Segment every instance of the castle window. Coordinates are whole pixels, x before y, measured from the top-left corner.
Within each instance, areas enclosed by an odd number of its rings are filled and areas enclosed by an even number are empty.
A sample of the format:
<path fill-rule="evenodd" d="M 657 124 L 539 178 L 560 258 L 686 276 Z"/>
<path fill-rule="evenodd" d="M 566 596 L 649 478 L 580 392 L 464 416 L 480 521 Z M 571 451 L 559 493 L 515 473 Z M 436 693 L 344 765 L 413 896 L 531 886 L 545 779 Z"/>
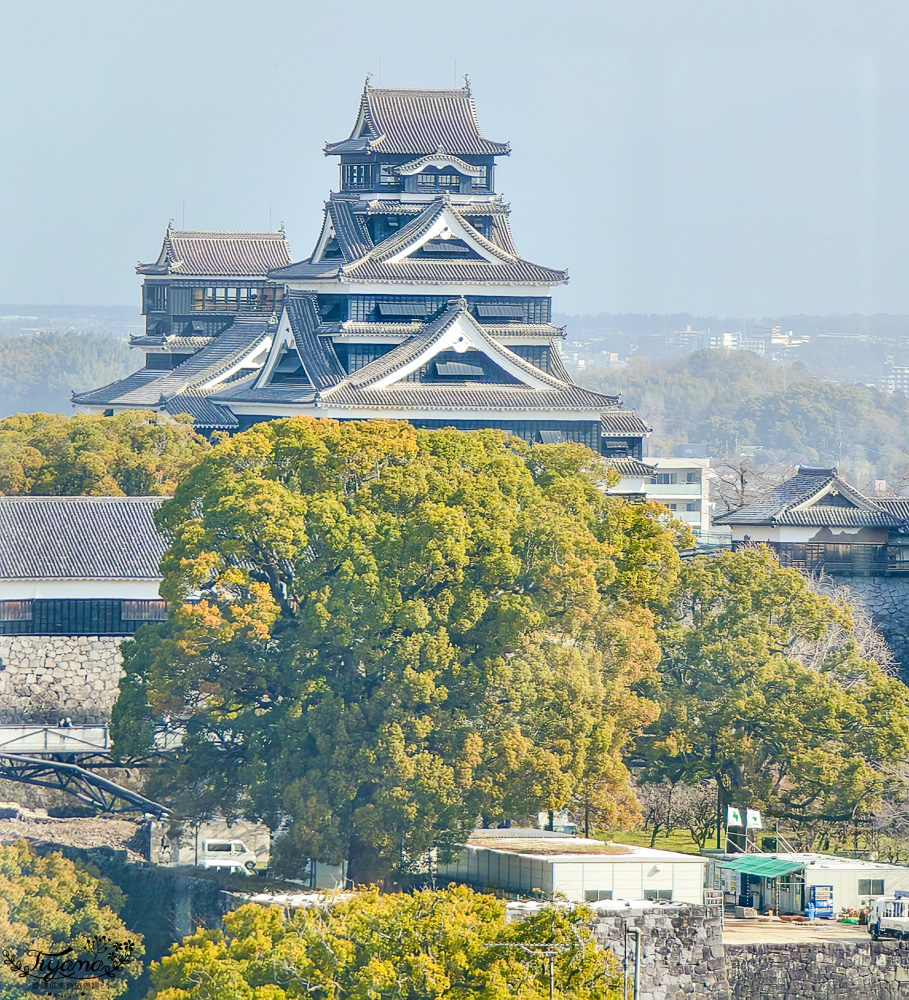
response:
<path fill-rule="evenodd" d="M 418 185 L 421 187 L 460 187 L 461 177 L 458 173 L 440 173 L 434 170 L 428 170 L 418 174 Z"/>
<path fill-rule="evenodd" d="M 151 621 L 166 620 L 167 614 L 166 602 L 154 600 L 123 600 L 121 604 L 121 619 L 131 621 Z"/>
<path fill-rule="evenodd" d="M 387 164 L 379 164 L 379 185 L 396 185 L 400 183 L 400 179 L 398 175 L 393 172 L 393 165 Z"/>
<path fill-rule="evenodd" d="M 370 187 L 372 183 L 373 169 L 371 164 L 346 164 L 343 168 L 343 184 L 346 189 L 361 189 Z"/>
<path fill-rule="evenodd" d="M 270 312 L 280 304 L 284 289 L 277 289 L 271 286 L 255 286 L 229 287 L 212 286 L 192 288 L 192 311 L 233 312 L 240 310 L 250 310 Z"/>
<path fill-rule="evenodd" d="M 167 289 L 165 285 L 157 284 L 143 284 L 144 312 L 145 313 L 166 311 L 166 295 Z"/>
<path fill-rule="evenodd" d="M 0 621 L 31 621 L 33 616 L 32 609 L 32 602 L 28 600 L 23 601 L 4 601 L 0 602 Z"/>

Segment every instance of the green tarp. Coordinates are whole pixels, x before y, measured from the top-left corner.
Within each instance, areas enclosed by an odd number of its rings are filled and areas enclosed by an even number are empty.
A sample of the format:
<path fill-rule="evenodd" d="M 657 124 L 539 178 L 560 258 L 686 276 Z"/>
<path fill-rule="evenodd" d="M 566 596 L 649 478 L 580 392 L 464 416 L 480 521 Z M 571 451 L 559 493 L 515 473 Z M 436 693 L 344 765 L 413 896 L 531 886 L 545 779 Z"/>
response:
<path fill-rule="evenodd" d="M 775 878 L 789 874 L 804 867 L 804 862 L 795 862 L 758 855 L 746 855 L 731 861 L 717 861 L 718 866 L 745 874 L 767 878 Z"/>

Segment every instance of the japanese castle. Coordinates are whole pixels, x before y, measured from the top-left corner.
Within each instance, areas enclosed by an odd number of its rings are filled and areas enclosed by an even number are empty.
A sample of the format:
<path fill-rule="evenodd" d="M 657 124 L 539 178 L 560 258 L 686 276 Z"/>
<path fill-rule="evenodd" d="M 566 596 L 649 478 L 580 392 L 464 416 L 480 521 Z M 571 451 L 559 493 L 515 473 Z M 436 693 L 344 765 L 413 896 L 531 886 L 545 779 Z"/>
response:
<path fill-rule="evenodd" d="M 578 441 L 618 462 L 641 458 L 646 425 L 615 398 L 574 385 L 560 358 L 559 342 L 566 332 L 551 322 L 551 289 L 567 282 L 567 272 L 524 260 L 512 242 L 508 206 L 496 191 L 496 160 L 510 153 L 509 144 L 490 140 L 481 132 L 468 82 L 459 90 L 411 90 L 365 87 L 350 137 L 324 146 L 324 153 L 340 160 L 339 192 L 331 192 L 312 254 L 294 263 L 284 232 L 208 232 L 167 229 L 157 260 L 140 265 L 146 331 L 131 341 L 147 355 L 144 367 L 122 381 L 72 397 L 75 404 L 108 413 L 134 408 L 191 416 L 201 431 L 245 429 L 258 421 L 299 414 L 338 419 L 400 418 L 420 427 L 501 428 L 532 442 Z"/>

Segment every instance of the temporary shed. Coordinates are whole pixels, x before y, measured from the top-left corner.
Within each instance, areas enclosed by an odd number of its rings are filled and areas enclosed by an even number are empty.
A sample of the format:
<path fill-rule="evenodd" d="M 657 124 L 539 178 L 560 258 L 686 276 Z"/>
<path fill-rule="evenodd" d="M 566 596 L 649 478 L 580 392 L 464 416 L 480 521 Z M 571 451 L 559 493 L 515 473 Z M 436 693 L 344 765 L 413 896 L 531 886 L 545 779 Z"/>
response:
<path fill-rule="evenodd" d="M 755 853 L 728 857 L 716 860 L 716 874 L 729 901 L 749 903 L 763 910 L 772 909 L 781 913 L 805 913 L 814 896 L 829 904 L 828 909 L 833 915 L 843 909 L 858 908 L 872 896 L 892 895 L 898 890 L 909 890 L 909 867 L 874 861 L 822 854 L 785 852 L 771 855 Z"/>
<path fill-rule="evenodd" d="M 513 829 L 475 831 L 452 862 L 438 866 L 438 876 L 487 890 L 496 890 L 521 896 L 558 894 L 572 901 L 593 902 L 604 899 L 661 900 L 702 904 L 707 858 L 697 856 L 599 841 L 537 830 Z"/>

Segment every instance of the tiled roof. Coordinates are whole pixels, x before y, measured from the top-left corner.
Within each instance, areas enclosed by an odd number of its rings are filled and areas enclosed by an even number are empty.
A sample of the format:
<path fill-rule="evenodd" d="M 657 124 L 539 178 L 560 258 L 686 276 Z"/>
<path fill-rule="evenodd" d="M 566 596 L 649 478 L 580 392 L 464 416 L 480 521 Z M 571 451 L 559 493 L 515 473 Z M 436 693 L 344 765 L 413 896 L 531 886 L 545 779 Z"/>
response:
<path fill-rule="evenodd" d="M 620 476 L 651 478 L 656 475 L 657 469 L 644 463 L 633 457 L 622 457 L 608 460 L 607 464 L 618 472 Z"/>
<path fill-rule="evenodd" d="M 269 273 L 269 277 L 276 280 L 293 279 L 330 279 L 337 280 L 344 261 L 340 260 L 324 261 L 316 263 L 305 261 L 294 263 L 284 267 L 277 268 Z"/>
<path fill-rule="evenodd" d="M 289 293 L 285 300 L 285 308 L 294 338 L 296 349 L 302 365 L 313 385 L 319 389 L 325 389 L 335 384 L 345 377 L 345 373 L 329 339 L 317 336 L 316 331 L 320 324 L 320 319 L 315 297 L 311 295 Z"/>
<path fill-rule="evenodd" d="M 400 407 L 443 408 L 448 406 L 474 408 L 499 407 L 508 408 L 588 410 L 616 406 L 617 398 L 593 392 L 541 370 L 494 339 L 469 313 L 465 299 L 451 300 L 445 311 L 425 326 L 420 334 L 409 338 L 388 352 L 347 377 L 336 386 L 321 395 L 322 405 L 335 406 L 396 408 Z M 412 362 L 442 339 L 452 324 L 458 320 L 467 323 L 493 362 L 497 357 L 508 367 L 516 367 L 534 381 L 545 384 L 543 389 L 532 384 L 458 383 L 435 382 L 431 383 L 398 382 L 384 388 L 375 388 L 376 383 Z"/>
<path fill-rule="evenodd" d="M 259 346 L 269 333 L 266 320 L 238 318 L 235 322 L 208 345 L 170 371 L 143 369 L 124 379 L 98 389 L 73 396 L 73 403 L 77 405 L 156 406 L 165 402 L 173 396 L 211 381 L 235 365 Z"/>
<path fill-rule="evenodd" d="M 842 507 L 815 505 L 803 511 L 785 511 L 775 518 L 773 523 L 792 526 L 867 527 L 897 527 L 901 520 L 884 511 Z M 736 523 L 731 520 L 723 523 Z"/>
<path fill-rule="evenodd" d="M 612 409 L 601 414 L 601 432 L 603 436 L 635 436 L 649 433 L 650 429 L 634 412 Z M 616 397 L 609 397 L 614 405 L 618 402 Z"/>
<path fill-rule="evenodd" d="M 542 410 L 560 410 L 571 411 L 596 409 L 604 404 L 595 395 L 575 384 L 560 389 L 542 390 L 520 384 L 462 383 L 458 384 L 401 382 L 381 389 L 354 386 L 346 382 L 341 384 L 327 397 L 323 396 L 321 405 L 360 408 L 376 408 L 393 409 L 409 407 L 421 409 L 483 409 L 494 408 L 512 410 L 512 419 L 516 419 L 520 412 L 536 412 Z"/>
<path fill-rule="evenodd" d="M 166 540 L 155 529 L 152 516 L 164 500 L 160 497 L 0 497 L 0 579 L 160 579 L 159 562 L 167 546 Z"/>
<path fill-rule="evenodd" d="M 405 337 L 421 332 L 425 324 L 419 320 L 398 323 L 394 322 L 345 321 L 341 324 L 341 328 L 335 336 L 336 339 L 342 339 L 346 336 L 355 336 L 359 338 L 365 335 L 390 336 L 400 336 Z"/>
<path fill-rule="evenodd" d="M 905 498 L 874 499 L 875 504 L 887 512 L 897 517 L 909 520 L 909 499 Z"/>
<path fill-rule="evenodd" d="M 552 345 L 550 352 L 550 370 L 556 377 L 568 382 L 572 381 L 570 374 L 565 366 L 560 352 L 557 350 L 555 345 Z M 564 336 L 564 329 L 561 335 Z"/>
<path fill-rule="evenodd" d="M 866 498 L 847 482 L 839 477 L 835 468 L 813 468 L 799 467 L 797 474 L 741 508 L 713 518 L 715 524 L 769 525 L 778 524 L 801 526 L 860 527 L 864 526 L 895 527 L 903 523 L 900 519 Z"/>
<path fill-rule="evenodd" d="M 194 352 L 211 343 L 215 336 L 176 336 L 167 338 L 150 336 L 131 336 L 130 341 L 130 346 L 141 347 L 158 347 L 162 353 L 187 353 Z"/>
<path fill-rule="evenodd" d="M 367 229 L 361 217 L 352 215 L 349 202 L 333 199 L 327 203 L 327 210 L 331 218 L 337 241 L 346 263 L 359 259 L 371 250 L 373 245 Z"/>
<path fill-rule="evenodd" d="M 158 260 L 148 264 L 138 263 L 136 273 L 148 275 L 210 276 L 265 277 L 270 270 L 285 266 L 291 262 L 290 250 L 283 229 L 277 232 L 235 232 L 174 230 L 169 224 Z"/>
<path fill-rule="evenodd" d="M 325 144 L 324 151 L 328 155 L 367 150 L 386 153 L 422 155 L 440 150 L 457 155 L 507 155 L 510 145 L 485 139 L 480 130 L 473 100 L 468 87 L 452 90 L 417 90 L 372 88 L 367 84 L 362 94 L 358 118 L 349 139 L 339 142 Z"/>
<path fill-rule="evenodd" d="M 466 217 L 475 216 L 486 216 L 509 215 L 510 207 L 498 195 L 493 199 L 488 201 L 476 201 L 463 203 L 454 201 L 453 207 L 458 215 Z M 372 215 L 378 214 L 385 215 L 393 214 L 412 215 L 417 215 L 424 211 L 426 206 L 426 202 L 416 202 L 373 200 L 367 204 L 367 214 Z"/>
<path fill-rule="evenodd" d="M 443 196 L 426 205 L 421 214 L 411 219 L 406 225 L 357 259 L 349 262 L 334 261 L 317 264 L 303 262 L 279 269 L 271 273 L 272 278 L 328 278 L 342 282 L 436 283 L 482 283 L 486 282 L 553 285 L 567 282 L 567 272 L 545 267 L 522 259 L 503 247 L 485 238 L 464 219 L 459 220 L 471 238 L 492 260 L 443 260 L 409 257 L 396 261 L 390 259 L 424 237 L 445 211 L 456 213 L 449 197 Z"/>
<path fill-rule="evenodd" d="M 285 385 L 273 383 L 261 388 L 256 387 L 257 378 L 253 376 L 236 382 L 213 393 L 211 398 L 214 402 L 228 406 L 234 403 L 252 402 L 286 404 L 312 404 L 318 394 L 313 386 Z"/>
<path fill-rule="evenodd" d="M 199 430 L 217 430 L 234 431 L 238 429 L 239 423 L 234 414 L 228 409 L 211 401 L 210 397 L 190 392 L 180 394 L 170 399 L 163 408 L 166 412 L 174 416 L 182 414 L 188 414 L 192 417 L 195 428 Z"/>

